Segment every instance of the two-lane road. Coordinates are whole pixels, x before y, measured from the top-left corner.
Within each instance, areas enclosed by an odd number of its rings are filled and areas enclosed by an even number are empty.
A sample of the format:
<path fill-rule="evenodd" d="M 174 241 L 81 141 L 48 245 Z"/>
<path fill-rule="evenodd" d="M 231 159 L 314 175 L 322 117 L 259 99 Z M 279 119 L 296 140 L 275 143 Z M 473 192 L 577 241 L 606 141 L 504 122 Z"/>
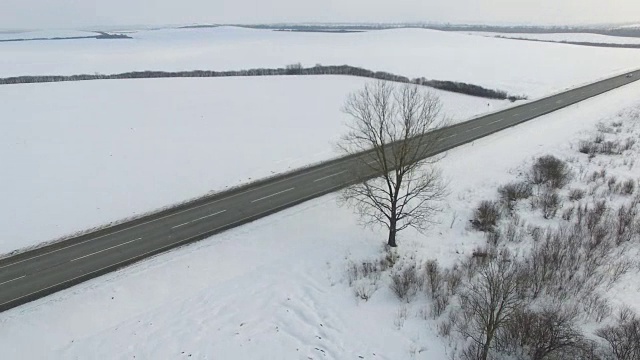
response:
<path fill-rule="evenodd" d="M 257 219 L 336 190 L 363 179 L 355 179 L 348 169 L 361 168 L 364 177 L 371 176 L 372 170 L 363 165 L 363 158 L 371 155 L 364 153 L 359 156 L 339 159 L 260 181 L 243 187 L 208 197 L 159 213 L 0 260 L 0 311 L 17 306 L 172 248 L 198 240 L 219 232 Z M 512 108 L 438 130 L 438 144 L 430 155 L 436 154 L 589 98 L 637 80 L 640 70 L 632 76 L 621 75 Z M 429 137 L 435 134 L 425 134 Z"/>

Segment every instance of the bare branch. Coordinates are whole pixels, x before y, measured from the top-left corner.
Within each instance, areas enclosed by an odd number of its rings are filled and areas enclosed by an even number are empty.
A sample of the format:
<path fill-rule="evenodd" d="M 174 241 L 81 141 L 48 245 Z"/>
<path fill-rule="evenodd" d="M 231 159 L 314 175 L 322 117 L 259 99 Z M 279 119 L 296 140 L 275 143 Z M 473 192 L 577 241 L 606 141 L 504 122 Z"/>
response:
<path fill-rule="evenodd" d="M 430 132 L 442 126 L 444 121 L 440 114 L 441 106 L 439 99 L 431 93 L 425 92 L 414 85 L 397 86 L 393 84 L 382 81 L 366 85 L 362 90 L 349 95 L 342 110 L 353 120 L 348 125 L 349 130 L 342 138 L 338 146 L 347 155 L 367 153 L 369 157 L 363 157 L 362 165 L 352 169 L 354 175 L 367 181 L 350 187 L 343 191 L 343 199 L 357 211 L 365 225 L 383 225 L 389 229 L 389 246 L 395 246 L 396 233 L 410 227 L 422 231 L 433 223 L 433 216 L 439 209 L 438 203 L 446 194 L 446 185 L 442 180 L 441 173 L 431 166 L 442 157 L 430 157 L 436 148 L 442 132 Z"/>

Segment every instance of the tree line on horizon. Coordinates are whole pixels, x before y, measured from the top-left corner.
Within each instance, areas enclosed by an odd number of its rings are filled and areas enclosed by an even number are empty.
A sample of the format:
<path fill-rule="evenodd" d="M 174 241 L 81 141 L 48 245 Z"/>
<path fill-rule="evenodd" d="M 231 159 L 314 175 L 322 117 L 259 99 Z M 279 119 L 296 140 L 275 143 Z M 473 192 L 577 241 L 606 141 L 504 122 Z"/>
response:
<path fill-rule="evenodd" d="M 462 94 L 492 99 L 508 100 L 513 101 L 526 99 L 525 95 L 511 95 L 502 90 L 490 89 L 477 85 L 462 82 L 435 80 L 420 78 L 411 79 L 403 76 L 381 71 L 375 71 L 347 65 L 335 65 L 327 66 L 318 64 L 313 67 L 304 67 L 299 63 L 287 65 L 283 68 L 258 68 L 245 70 L 219 71 L 201 70 L 172 72 L 162 71 L 138 71 L 115 74 L 101 74 L 55 75 L 34 75 L 0 78 L 0 85 L 77 81 L 125 79 L 160 78 L 186 78 L 209 77 L 232 77 L 265 76 L 308 75 L 347 75 L 404 83 L 410 83 Z"/>

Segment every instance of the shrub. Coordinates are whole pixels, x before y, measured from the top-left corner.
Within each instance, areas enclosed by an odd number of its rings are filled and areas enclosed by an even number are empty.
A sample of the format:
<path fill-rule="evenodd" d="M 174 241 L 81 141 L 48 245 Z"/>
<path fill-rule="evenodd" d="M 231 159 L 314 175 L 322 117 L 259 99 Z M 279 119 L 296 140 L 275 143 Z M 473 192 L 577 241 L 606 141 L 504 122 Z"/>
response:
<path fill-rule="evenodd" d="M 585 195 L 585 191 L 581 189 L 576 189 L 578 188 L 574 189 L 571 189 L 569 192 L 568 196 L 569 200 L 574 201 L 581 200 Z"/>
<path fill-rule="evenodd" d="M 427 291 L 431 296 L 433 298 L 438 294 L 442 292 L 443 283 L 444 281 L 442 273 L 437 260 L 430 260 L 426 262 L 425 267 L 424 274 L 425 284 Z"/>
<path fill-rule="evenodd" d="M 387 270 L 388 266 L 384 259 L 377 260 L 373 260 L 358 262 L 350 262 L 347 269 L 347 279 L 350 287 L 358 280 L 365 278 L 373 279 L 374 280 L 379 280 L 383 271 Z"/>
<path fill-rule="evenodd" d="M 538 360 L 551 358 L 567 358 L 562 353 L 573 348 L 579 347 L 583 344 L 584 339 L 575 322 L 575 316 L 570 312 L 564 311 L 559 308 L 546 308 L 536 312 L 525 309 L 516 312 L 513 317 L 499 333 L 497 339 L 497 347 L 505 353 L 513 355 L 523 354 L 530 359 Z"/>
<path fill-rule="evenodd" d="M 453 295 L 456 294 L 458 289 L 462 283 L 463 278 L 463 274 L 459 267 L 456 265 L 450 269 L 446 269 L 443 276 L 447 285 L 447 290 L 449 295 Z"/>
<path fill-rule="evenodd" d="M 627 179 L 629 180 L 624 181 L 622 185 L 621 190 L 622 194 L 629 195 L 630 195 L 634 192 L 635 188 L 635 181 L 631 179 Z"/>
<path fill-rule="evenodd" d="M 634 221 L 636 220 L 637 212 L 637 208 L 631 205 L 628 207 L 624 205 L 621 205 L 617 212 L 616 221 L 616 227 L 617 243 L 619 244 L 623 242 L 631 240 L 633 233 Z"/>
<path fill-rule="evenodd" d="M 587 229 L 592 233 L 593 233 L 597 225 L 599 225 L 604 216 L 608 209 L 605 200 L 600 200 L 602 201 L 597 201 L 592 209 L 587 209 L 585 216 L 586 224 Z"/>
<path fill-rule="evenodd" d="M 620 149 L 623 151 L 630 150 L 636 142 L 636 140 L 632 138 L 627 138 L 623 144 Z"/>
<path fill-rule="evenodd" d="M 612 326 L 608 326 L 597 331 L 596 334 L 607 342 L 611 351 L 617 360 L 635 360 L 640 359 L 640 320 L 634 317 L 633 319 L 625 322 L 620 322 L 616 325 Z"/>
<path fill-rule="evenodd" d="M 574 206 L 569 208 L 567 208 L 562 214 L 562 219 L 567 221 L 571 220 L 572 217 L 575 210 Z"/>
<path fill-rule="evenodd" d="M 525 199 L 531 196 L 533 192 L 532 185 L 527 182 L 521 181 L 523 182 L 513 182 L 499 187 L 498 191 L 501 201 L 512 211 L 514 205 L 518 200 Z"/>
<path fill-rule="evenodd" d="M 433 300 L 431 306 L 431 314 L 434 319 L 442 315 L 449 303 L 450 298 L 444 294 L 440 294 L 431 299 Z"/>
<path fill-rule="evenodd" d="M 494 341 L 499 332 L 507 324 L 522 305 L 521 299 L 517 292 L 518 281 L 517 276 L 517 268 L 510 262 L 505 262 L 501 260 L 493 260 L 487 266 L 480 270 L 478 276 L 471 279 L 465 290 L 460 297 L 463 320 L 459 324 L 458 330 L 466 337 L 471 339 L 473 345 L 472 352 L 481 359 L 487 359 L 490 349 L 494 347 Z"/>
<path fill-rule="evenodd" d="M 391 277 L 391 288 L 398 298 L 407 302 L 410 302 L 415 296 L 420 288 L 420 282 L 418 278 L 417 270 L 415 265 L 410 265 L 399 271 L 392 274 Z"/>
<path fill-rule="evenodd" d="M 533 183 L 538 185 L 543 184 L 550 186 L 552 188 L 561 188 L 569 182 L 570 178 L 570 172 L 565 162 L 551 155 L 547 155 L 538 158 L 532 167 L 530 175 Z"/>
<path fill-rule="evenodd" d="M 615 185 L 617 184 L 617 179 L 615 176 L 611 176 L 607 181 L 607 185 L 610 191 L 614 191 L 616 187 Z"/>
<path fill-rule="evenodd" d="M 579 152 L 583 153 L 584 154 L 595 154 L 597 151 L 597 146 L 598 145 L 593 142 L 585 140 L 583 140 L 579 142 L 578 147 Z"/>
<path fill-rule="evenodd" d="M 376 281 L 372 281 L 368 282 L 363 282 L 359 283 L 354 286 L 354 292 L 357 297 L 362 300 L 368 301 L 371 297 L 378 289 L 378 285 Z"/>
<path fill-rule="evenodd" d="M 481 202 L 474 212 L 474 217 L 471 221 L 473 228 L 480 231 L 493 231 L 496 224 L 500 217 L 500 213 L 499 208 L 495 202 L 487 201 L 486 200 Z"/>
<path fill-rule="evenodd" d="M 488 244 L 490 244 L 494 246 L 499 244 L 501 239 L 502 239 L 502 234 L 500 230 L 501 229 L 495 228 L 493 231 L 485 232 L 485 238 Z"/>
<path fill-rule="evenodd" d="M 554 218 L 559 208 L 561 203 L 560 198 L 558 194 L 554 192 L 549 191 L 540 196 L 540 207 L 542 211 L 543 217 L 546 219 Z"/>
<path fill-rule="evenodd" d="M 617 140 L 616 142 L 610 141 L 606 141 L 599 145 L 599 152 L 606 155 L 611 155 L 620 154 L 621 152 L 620 148 L 620 144 Z"/>

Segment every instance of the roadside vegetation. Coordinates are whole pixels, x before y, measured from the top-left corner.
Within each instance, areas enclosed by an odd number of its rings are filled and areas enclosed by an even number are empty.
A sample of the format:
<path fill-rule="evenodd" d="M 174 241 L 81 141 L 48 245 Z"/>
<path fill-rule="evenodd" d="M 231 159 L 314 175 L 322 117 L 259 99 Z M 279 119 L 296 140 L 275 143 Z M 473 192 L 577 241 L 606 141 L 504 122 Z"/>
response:
<path fill-rule="evenodd" d="M 428 326 L 434 328 L 448 347 L 451 359 L 477 360 L 496 359 L 560 359 L 623 360 L 640 359 L 640 317 L 634 308 L 611 300 L 610 292 L 626 283 L 635 288 L 640 270 L 640 206 L 639 177 L 635 162 L 640 152 L 634 140 L 640 135 L 640 108 L 621 113 L 615 120 L 599 124 L 593 134 L 571 143 L 572 155 L 544 154 L 533 159 L 521 168 L 516 179 L 497 188 L 495 197 L 478 202 L 468 222 L 468 230 L 482 235 L 487 241 L 454 265 L 445 268 L 426 254 L 386 247 L 377 259 L 348 262 L 346 277 L 358 301 L 367 302 L 386 286 L 396 298 L 402 310 L 393 325 L 401 328 L 411 311 Z"/>

